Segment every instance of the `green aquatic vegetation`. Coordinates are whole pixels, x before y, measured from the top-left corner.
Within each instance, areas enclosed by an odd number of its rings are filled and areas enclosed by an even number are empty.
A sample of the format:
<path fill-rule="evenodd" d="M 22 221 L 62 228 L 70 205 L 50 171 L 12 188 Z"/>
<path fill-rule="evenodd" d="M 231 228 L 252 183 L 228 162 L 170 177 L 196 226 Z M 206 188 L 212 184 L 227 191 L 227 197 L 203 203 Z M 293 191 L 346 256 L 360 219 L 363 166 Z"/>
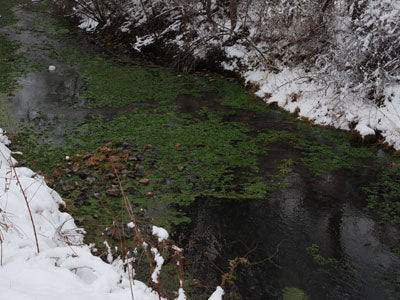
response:
<path fill-rule="evenodd" d="M 259 99 L 253 97 L 236 83 L 230 82 L 218 76 L 215 77 L 216 81 L 210 82 L 205 77 L 193 75 L 183 75 L 178 76 L 168 69 L 156 68 L 149 68 L 141 66 L 129 65 L 116 63 L 100 57 L 87 54 L 75 49 L 64 49 L 62 50 L 51 50 L 51 56 L 56 59 L 63 62 L 80 65 L 79 71 L 84 77 L 87 83 L 87 91 L 81 94 L 82 98 L 87 100 L 86 107 L 121 107 L 136 102 L 151 100 L 158 101 L 165 104 L 169 104 L 173 102 L 179 94 L 188 94 L 201 96 L 202 92 L 215 91 L 219 94 L 217 100 L 220 105 L 238 108 L 264 112 L 268 110 L 264 103 Z"/>
<path fill-rule="evenodd" d="M 283 178 L 290 174 L 292 171 L 294 163 L 292 159 L 288 158 L 289 159 L 283 159 L 278 165 L 278 172 L 277 176 L 281 178 Z"/>
<path fill-rule="evenodd" d="M 283 289 L 283 300 L 308 300 L 309 298 L 309 296 L 302 290 L 298 288 L 291 287 L 287 287 Z"/>
<path fill-rule="evenodd" d="M 36 31 L 40 31 L 44 28 L 46 29 L 46 33 L 55 37 L 56 38 L 61 38 L 65 35 L 71 32 L 70 31 L 70 30 L 60 24 L 60 22 L 55 19 L 51 17 L 43 16 L 42 14 L 42 16 L 34 21 L 32 30 Z M 37 12 L 42 11 L 42 9 L 46 9 L 46 5 L 42 7 L 34 8 Z"/>
<path fill-rule="evenodd" d="M 260 148 L 257 140 L 247 134 L 249 129 L 243 124 L 234 122 L 224 122 L 222 116 L 203 109 L 201 119 L 188 115 L 177 115 L 174 105 L 152 109 L 141 108 L 117 114 L 112 120 L 100 115 L 95 116 L 92 121 L 76 128 L 76 132 L 66 139 L 64 147 L 51 147 L 46 143 L 29 147 L 27 155 L 31 157 L 32 167 L 50 175 L 60 162 L 64 162 L 64 156 L 79 152 L 91 151 L 109 142 L 124 142 L 135 138 L 138 149 L 145 149 L 151 145 L 150 149 L 139 151 L 135 154 L 143 157 L 143 161 L 136 162 L 143 167 L 143 172 L 149 172 L 146 176 L 151 182 L 147 185 L 140 185 L 137 179 L 124 179 L 124 188 L 135 188 L 138 192 L 134 200 L 138 205 L 136 212 L 145 209 L 151 212 L 152 222 L 167 227 L 171 225 L 190 221 L 178 208 L 190 204 L 196 197 L 203 196 L 234 199 L 263 199 L 272 187 L 268 183 L 268 179 L 258 175 L 257 158 Z M 85 214 L 96 206 L 90 206 L 78 212 Z M 154 199 L 147 196 L 150 192 L 156 195 Z M 121 210 L 120 204 L 114 204 L 116 210 Z M 88 201 L 98 203 L 95 198 Z M 28 143 L 30 138 L 24 138 Z"/>
<path fill-rule="evenodd" d="M 317 244 L 312 244 L 311 246 L 306 248 L 306 250 L 313 258 L 315 262 L 321 265 L 326 265 L 337 264 L 339 261 L 337 259 L 329 257 L 328 258 L 321 255 L 320 252 L 319 245 Z"/>
<path fill-rule="evenodd" d="M 312 144 L 308 143 L 307 148 L 302 151 L 304 156 L 301 160 L 303 164 L 309 168 L 315 175 L 320 175 L 327 170 L 332 171 L 337 169 L 352 168 L 357 167 L 359 164 L 350 157 L 347 156 L 342 153 L 337 153 L 333 147 L 328 145 L 322 144 Z"/>
<path fill-rule="evenodd" d="M 47 11 L 51 10 L 52 6 L 52 4 L 50 0 L 42 0 L 41 2 L 35 3 L 29 7 L 29 10 L 35 12 L 40 12 Z"/>
<path fill-rule="evenodd" d="M 0 93 L 10 93 L 18 87 L 17 80 L 18 76 L 21 72 L 20 66 L 23 61 L 23 55 L 14 53 L 19 49 L 20 45 L 19 43 L 8 40 L 4 35 L 0 35 Z"/>
<path fill-rule="evenodd" d="M 0 27 L 3 27 L 14 24 L 18 21 L 14 14 L 12 13 L 11 8 L 17 5 L 32 2 L 29 0 L 0 0 L 0 15 L 2 16 L 0 19 Z"/>
<path fill-rule="evenodd" d="M 283 131 L 275 130 L 269 130 L 266 132 L 260 132 L 257 137 L 258 141 L 264 145 L 264 146 L 268 147 L 269 144 L 272 143 L 279 141 L 294 141 L 298 140 L 296 134 L 291 132 L 282 130 Z"/>
<path fill-rule="evenodd" d="M 275 142 L 284 142 L 289 144 L 300 151 L 302 156 L 299 161 L 310 170 L 315 175 L 320 176 L 326 171 L 333 171 L 339 169 L 350 169 L 362 166 L 364 160 L 378 160 L 371 148 L 364 147 L 356 148 L 351 146 L 347 139 L 343 138 L 342 133 L 335 136 L 332 130 L 327 129 L 326 134 L 322 128 L 314 129 L 306 129 L 302 124 L 300 132 L 279 131 L 271 130 L 267 132 L 259 134 L 258 139 L 264 146 L 267 152 L 268 145 Z"/>
<path fill-rule="evenodd" d="M 399 168 L 400 159 L 395 159 L 390 165 L 383 168 L 379 174 L 377 182 L 370 185 L 362 190 L 367 194 L 368 204 L 367 208 L 372 211 L 377 213 L 380 217 L 383 223 L 388 223 L 400 224 L 400 166 Z"/>
<path fill-rule="evenodd" d="M 143 109 L 121 114 L 108 123 L 103 122 L 102 117 L 81 130 L 84 139 L 88 138 L 96 140 L 111 139 L 116 136 L 122 138 L 134 137 L 141 148 L 150 143 L 162 154 L 155 158 L 158 164 L 157 174 L 165 179 L 170 178 L 181 190 L 182 195 L 175 195 L 175 203 L 186 203 L 198 194 L 221 197 L 225 197 L 230 190 L 237 188 L 233 181 L 236 176 L 235 169 L 240 168 L 247 168 L 248 173 L 257 171 L 255 155 L 250 154 L 258 148 L 245 133 L 248 129 L 240 123 L 223 123 L 217 115 L 209 113 L 207 120 L 191 119 L 181 119 L 173 112 L 164 112 L 160 109 L 150 110 Z M 183 171 L 175 171 L 178 166 L 186 167 Z M 191 194 L 190 199 L 186 199 L 187 193 Z M 164 189 L 160 184 L 159 188 Z"/>
<path fill-rule="evenodd" d="M 263 112 L 268 111 L 267 105 L 263 101 L 256 97 L 251 95 L 251 93 L 245 90 L 240 84 L 236 82 L 232 82 L 227 80 L 222 76 L 214 75 L 211 81 L 206 88 L 208 89 L 217 91 L 221 99 L 220 104 L 224 106 L 228 106 L 233 108 L 244 109 L 256 112 Z"/>
<path fill-rule="evenodd" d="M 90 108 L 99 107 L 120 107 L 127 106 L 136 102 L 142 102 L 150 100 L 158 101 L 162 103 L 171 103 L 180 94 L 193 94 L 197 93 L 187 85 L 191 78 L 191 75 L 178 77 L 171 71 L 166 69 L 145 67 L 130 65 L 124 65 L 112 62 L 99 56 L 88 55 L 78 50 L 72 49 L 65 49 L 63 50 L 53 50 L 51 54 L 57 60 L 71 64 L 75 64 L 79 65 L 78 71 L 86 81 L 87 89 L 79 96 L 87 101 L 85 106 Z"/>

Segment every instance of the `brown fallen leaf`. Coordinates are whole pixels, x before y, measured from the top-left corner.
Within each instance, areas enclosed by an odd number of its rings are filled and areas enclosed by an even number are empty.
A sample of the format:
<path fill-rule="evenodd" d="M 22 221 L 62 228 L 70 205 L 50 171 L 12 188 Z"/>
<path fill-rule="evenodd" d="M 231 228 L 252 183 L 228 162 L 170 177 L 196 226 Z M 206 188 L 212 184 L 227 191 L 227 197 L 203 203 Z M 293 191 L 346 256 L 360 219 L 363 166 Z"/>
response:
<path fill-rule="evenodd" d="M 57 168 L 55 170 L 54 168 L 53 175 L 55 178 L 60 178 L 63 172 L 61 169 Z"/>

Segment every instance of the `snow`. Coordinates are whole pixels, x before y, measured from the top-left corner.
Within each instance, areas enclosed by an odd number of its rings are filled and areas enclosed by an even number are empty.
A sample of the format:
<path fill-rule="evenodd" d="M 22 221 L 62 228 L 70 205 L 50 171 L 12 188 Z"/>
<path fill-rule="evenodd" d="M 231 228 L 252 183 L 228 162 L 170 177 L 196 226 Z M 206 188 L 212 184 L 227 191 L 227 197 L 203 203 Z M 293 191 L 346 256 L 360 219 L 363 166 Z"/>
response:
<path fill-rule="evenodd" d="M 184 288 L 180 288 L 178 291 L 178 298 L 175 299 L 177 300 L 186 300 L 187 298 L 183 289 Z"/>
<path fill-rule="evenodd" d="M 209 299 L 210 300 L 222 300 L 222 296 L 224 295 L 224 291 L 219 285 Z"/>
<path fill-rule="evenodd" d="M 359 123 L 355 128 L 363 137 L 369 135 L 375 135 L 375 131 L 371 128 L 365 124 L 361 123 Z"/>
<path fill-rule="evenodd" d="M 80 25 L 78 27 L 88 32 L 91 32 L 95 30 L 99 23 L 98 21 L 92 19 L 85 16 L 82 16 L 82 21 Z"/>
<path fill-rule="evenodd" d="M 131 299 L 130 282 L 128 276 L 124 271 L 122 260 L 115 260 L 112 264 L 108 264 L 92 254 L 88 245 L 83 244 L 83 237 L 80 229 L 76 227 L 74 221 L 70 215 L 59 211 L 58 206 L 64 203 L 60 196 L 45 184 L 44 178 L 27 168 L 12 168 L 17 161 L 11 157 L 11 152 L 6 146 L 9 142 L 0 128 L 0 175 L 1 179 L 0 184 L 0 244 L 2 250 L 0 272 L 0 300 L 28 300 L 32 299 L 51 300 L 55 299 L 62 300 L 84 300 L 88 299 L 113 300 Z M 160 299 L 158 294 L 150 289 L 144 283 L 134 280 L 133 285 L 134 300 Z M 24 197 L 28 200 L 36 230 L 40 252 L 37 251 L 33 228 Z"/>
<path fill-rule="evenodd" d="M 127 227 L 133 229 L 135 226 L 133 222 L 129 222 L 127 225 Z"/>
<path fill-rule="evenodd" d="M 169 236 L 168 232 L 164 228 L 155 226 L 152 226 L 152 235 L 154 235 L 158 237 L 158 242 L 162 242 L 163 240 L 167 240 Z"/>
<path fill-rule="evenodd" d="M 151 276 L 152 279 L 154 283 L 158 283 L 160 281 L 158 280 L 161 270 L 162 266 L 164 262 L 164 258 L 160 255 L 157 249 L 157 248 L 152 247 L 154 248 L 151 248 L 151 252 L 153 253 L 155 262 L 156 262 L 156 266 Z"/>

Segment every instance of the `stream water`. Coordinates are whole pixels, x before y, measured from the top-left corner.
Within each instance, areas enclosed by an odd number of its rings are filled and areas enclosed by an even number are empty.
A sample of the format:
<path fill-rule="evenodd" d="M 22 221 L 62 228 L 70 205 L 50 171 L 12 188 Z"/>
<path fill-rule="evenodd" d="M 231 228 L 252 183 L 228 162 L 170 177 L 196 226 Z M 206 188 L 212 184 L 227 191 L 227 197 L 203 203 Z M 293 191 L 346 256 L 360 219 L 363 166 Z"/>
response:
<path fill-rule="evenodd" d="M 188 267 L 195 278 L 199 278 L 211 288 L 221 283 L 221 275 L 217 266 L 226 266 L 228 260 L 246 256 L 249 261 L 248 265 L 239 266 L 236 271 L 235 288 L 231 288 L 227 299 L 282 299 L 282 289 L 289 287 L 301 288 L 313 299 L 400 299 L 400 287 L 396 284 L 400 279 L 400 257 L 392 248 L 399 245 L 400 233 L 398 226 L 380 224 L 378 219 L 365 210 L 366 198 L 361 188 L 376 180 L 375 161 L 358 168 L 328 171 L 317 177 L 302 165 L 294 165 L 292 172 L 285 177 L 285 187 L 273 191 L 264 199 L 249 199 L 238 201 L 208 197 L 199 197 L 186 211 L 193 221 L 189 226 L 175 227 L 173 238 L 185 248 L 185 255 L 189 261 L 197 262 Z M 140 107 L 153 107 L 153 103 L 144 101 L 120 108 L 92 109 L 79 109 L 80 101 L 78 94 L 84 87 L 83 80 L 74 68 L 66 64 L 57 64 L 57 72 L 32 72 L 19 78 L 19 82 L 22 86 L 8 102 L 9 112 L 15 119 L 28 121 L 33 125 L 52 130 L 54 143 L 61 144 L 70 127 L 86 122 L 92 114 L 103 114 L 110 118 L 119 112 Z M 22 9 L 16 9 L 15 13 L 19 20 L 17 25 L 28 29 L 19 34 L 7 27 L 0 30 L 11 38 L 22 43 L 20 52 L 25 53 L 29 59 L 40 61 L 44 66 L 53 63 L 44 53 L 28 51 L 33 45 L 50 43 L 56 47 L 67 47 L 63 43 L 31 29 L 36 16 Z M 226 118 L 226 122 L 243 122 L 254 131 L 283 130 L 301 134 L 296 122 L 287 119 L 279 110 L 257 113 L 238 109 L 236 114 Z M 289 158 L 294 159 L 301 156 L 301 151 L 287 143 L 276 142 L 271 144 L 267 155 L 258 157 L 258 166 L 263 174 L 272 174 L 276 161 Z M 213 100 L 216 96 L 211 93 L 199 98 L 188 95 L 180 95 L 175 102 L 183 113 L 195 114 L 204 104 L 212 110 L 224 109 Z M 87 47 L 90 51 L 90 46 L 72 45 L 76 47 Z M 323 260 L 317 261 L 320 254 Z"/>

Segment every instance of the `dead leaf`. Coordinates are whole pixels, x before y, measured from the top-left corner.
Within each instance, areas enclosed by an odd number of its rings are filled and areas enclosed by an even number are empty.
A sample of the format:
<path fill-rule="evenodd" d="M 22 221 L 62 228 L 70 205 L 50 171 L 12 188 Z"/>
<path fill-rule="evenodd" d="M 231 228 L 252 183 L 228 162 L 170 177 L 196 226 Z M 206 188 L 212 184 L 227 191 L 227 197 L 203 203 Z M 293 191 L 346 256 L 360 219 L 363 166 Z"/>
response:
<path fill-rule="evenodd" d="M 54 168 L 53 175 L 55 178 L 60 178 L 62 175 L 63 171 L 61 169 L 57 168 L 55 170 Z"/>

